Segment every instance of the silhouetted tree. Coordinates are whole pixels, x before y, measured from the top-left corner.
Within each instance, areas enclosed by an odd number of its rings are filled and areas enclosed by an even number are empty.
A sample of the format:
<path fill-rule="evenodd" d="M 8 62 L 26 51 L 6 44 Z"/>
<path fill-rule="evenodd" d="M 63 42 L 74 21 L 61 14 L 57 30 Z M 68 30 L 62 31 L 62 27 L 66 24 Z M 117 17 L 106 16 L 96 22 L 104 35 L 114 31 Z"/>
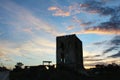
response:
<path fill-rule="evenodd" d="M 8 69 L 2 64 L 4 63 L 0 63 L 0 71 L 8 71 Z"/>
<path fill-rule="evenodd" d="M 21 62 L 19 62 L 15 65 L 15 69 L 14 70 L 16 71 L 21 70 L 23 65 L 25 65 Z"/>

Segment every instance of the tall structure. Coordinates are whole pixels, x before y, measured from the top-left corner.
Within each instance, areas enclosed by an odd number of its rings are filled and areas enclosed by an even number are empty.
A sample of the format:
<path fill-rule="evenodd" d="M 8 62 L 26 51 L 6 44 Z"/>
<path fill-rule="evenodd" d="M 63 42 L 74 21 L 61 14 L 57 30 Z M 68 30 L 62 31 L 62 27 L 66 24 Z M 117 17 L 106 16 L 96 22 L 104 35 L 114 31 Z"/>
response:
<path fill-rule="evenodd" d="M 84 69 L 83 62 L 83 54 L 82 47 L 82 43 L 77 37 L 75 34 L 71 34 L 73 35 L 59 36 L 56 38 L 56 58 L 57 62 L 56 60 L 57 63 L 57 67 L 64 66 L 77 70 L 79 70 Z"/>

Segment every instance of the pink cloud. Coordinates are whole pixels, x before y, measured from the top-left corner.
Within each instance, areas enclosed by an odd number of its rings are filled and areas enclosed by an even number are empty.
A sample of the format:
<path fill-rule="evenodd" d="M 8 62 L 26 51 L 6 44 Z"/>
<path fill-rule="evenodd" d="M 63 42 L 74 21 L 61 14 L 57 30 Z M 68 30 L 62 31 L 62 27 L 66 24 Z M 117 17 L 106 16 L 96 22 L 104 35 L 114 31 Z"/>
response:
<path fill-rule="evenodd" d="M 58 7 L 54 6 L 50 7 L 49 6 L 48 10 L 52 10 L 51 11 L 59 9 Z"/>
<path fill-rule="evenodd" d="M 33 33 L 31 26 L 30 28 L 24 28 L 23 31 L 29 33 Z"/>
<path fill-rule="evenodd" d="M 103 34 L 120 34 L 120 30 L 119 29 L 115 30 L 117 29 L 107 29 L 95 28 L 92 28 L 85 30 L 85 33 L 90 33 Z"/>
<path fill-rule="evenodd" d="M 71 30 L 75 28 L 75 27 L 71 25 L 72 26 L 68 26 L 67 29 L 67 30 Z"/>
<path fill-rule="evenodd" d="M 53 11 L 54 11 L 53 15 L 56 16 L 62 16 L 62 17 L 66 16 L 70 16 L 70 12 L 68 11 L 66 11 L 57 7 L 53 6 L 51 7 L 49 7 L 48 10 Z"/>

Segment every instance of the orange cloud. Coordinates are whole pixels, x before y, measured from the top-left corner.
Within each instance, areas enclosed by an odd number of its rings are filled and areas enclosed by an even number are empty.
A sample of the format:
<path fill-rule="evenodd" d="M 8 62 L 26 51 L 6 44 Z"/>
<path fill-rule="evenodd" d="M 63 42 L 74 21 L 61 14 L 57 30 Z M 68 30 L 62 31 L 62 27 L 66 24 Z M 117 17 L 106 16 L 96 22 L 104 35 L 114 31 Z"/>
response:
<path fill-rule="evenodd" d="M 59 9 L 60 8 L 53 6 L 51 7 L 49 7 L 48 10 L 52 10 L 50 11 L 55 10 Z"/>
<path fill-rule="evenodd" d="M 68 26 L 67 29 L 67 30 L 71 30 L 75 27 L 71 25 L 72 26 Z"/>
<path fill-rule="evenodd" d="M 70 13 L 69 12 L 65 12 L 61 10 L 58 11 L 54 14 L 52 15 L 57 16 L 64 16 L 62 17 L 66 16 L 70 16 Z"/>
<path fill-rule="evenodd" d="M 103 29 L 97 28 L 93 29 L 95 28 L 92 28 L 85 30 L 84 34 L 85 33 L 89 34 L 89 33 L 102 34 L 120 34 L 120 30 L 118 29 Z"/>
<path fill-rule="evenodd" d="M 82 30 L 77 32 L 73 32 L 73 34 L 110 34 L 108 35 L 114 34 L 119 35 L 120 34 L 120 30 L 119 29 L 115 30 L 117 29 L 102 29 L 98 28 L 94 29 L 95 28 L 88 28 L 90 29 Z"/>
<path fill-rule="evenodd" d="M 62 17 L 66 16 L 70 16 L 70 12 L 68 11 L 66 11 L 57 7 L 53 6 L 51 7 L 49 7 L 48 10 L 56 12 L 52 14 L 55 16 L 64 16 Z"/>
<path fill-rule="evenodd" d="M 83 11 L 80 9 L 80 5 L 76 3 L 77 4 L 75 4 L 61 8 L 61 7 L 52 6 L 47 9 L 54 12 L 53 15 L 56 16 L 63 16 L 61 17 L 69 16 L 73 15 L 78 14 Z"/>
<path fill-rule="evenodd" d="M 95 10 L 89 11 L 85 11 L 87 10 L 83 9 L 90 6 L 87 4 L 83 4 L 75 3 L 69 6 L 66 6 L 62 7 L 64 6 L 59 7 L 55 6 L 52 6 L 48 8 L 49 11 L 53 11 L 53 16 L 62 16 L 62 17 L 74 15 L 78 14 L 82 12 L 88 12 L 94 14 L 92 13 L 97 13 L 97 11 Z"/>

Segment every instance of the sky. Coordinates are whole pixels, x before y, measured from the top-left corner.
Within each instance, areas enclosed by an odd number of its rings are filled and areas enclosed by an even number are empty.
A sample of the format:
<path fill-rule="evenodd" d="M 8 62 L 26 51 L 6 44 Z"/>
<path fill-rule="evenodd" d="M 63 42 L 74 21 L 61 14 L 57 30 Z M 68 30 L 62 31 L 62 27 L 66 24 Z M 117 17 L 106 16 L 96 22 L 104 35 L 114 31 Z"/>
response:
<path fill-rule="evenodd" d="M 25 65 L 29 66 L 42 64 L 42 61 L 46 60 L 50 60 L 54 65 L 56 62 L 56 36 L 75 34 L 83 43 L 83 50 L 84 64 L 85 68 L 93 67 L 94 65 L 99 64 L 106 64 L 115 63 L 120 64 L 120 1 L 118 0 L 0 0 L 0 65 L 4 65 L 10 68 L 14 67 L 14 66 L 17 62 L 21 62 Z"/>

